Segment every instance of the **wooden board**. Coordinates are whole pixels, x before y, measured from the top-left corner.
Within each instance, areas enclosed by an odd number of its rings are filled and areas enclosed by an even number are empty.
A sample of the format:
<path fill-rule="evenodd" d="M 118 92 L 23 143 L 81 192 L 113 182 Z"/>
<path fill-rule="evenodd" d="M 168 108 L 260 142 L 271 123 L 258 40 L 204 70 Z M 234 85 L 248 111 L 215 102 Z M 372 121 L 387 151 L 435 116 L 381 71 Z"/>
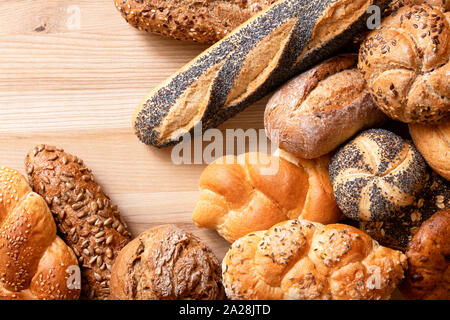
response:
<path fill-rule="evenodd" d="M 138 103 L 148 91 L 202 51 L 206 46 L 188 42 L 182 42 L 144 33 L 129 26 L 116 10 L 112 0 L 89 1 L 85 0 L 1 0 L 0 5 L 0 114 L 0 164 L 24 172 L 23 159 L 29 150 L 39 143 L 54 144 L 82 158 L 93 171 L 96 177 L 119 208 L 135 236 L 150 227 L 171 222 L 201 237 L 221 259 L 230 245 L 215 232 L 196 228 L 190 218 L 198 196 L 197 184 L 199 176 L 205 165 L 174 165 L 170 156 L 171 149 L 159 150 L 143 145 L 133 134 L 131 126 L 132 113 Z M 221 128 L 263 128 L 264 100 L 226 123 Z"/>

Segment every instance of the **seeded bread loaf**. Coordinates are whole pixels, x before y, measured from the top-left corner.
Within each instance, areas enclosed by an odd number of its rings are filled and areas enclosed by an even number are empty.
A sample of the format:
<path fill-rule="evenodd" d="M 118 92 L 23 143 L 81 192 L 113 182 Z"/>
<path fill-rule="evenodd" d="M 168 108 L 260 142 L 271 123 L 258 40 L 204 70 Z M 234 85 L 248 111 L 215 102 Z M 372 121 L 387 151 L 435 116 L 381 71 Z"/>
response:
<path fill-rule="evenodd" d="M 210 249 L 198 238 L 173 225 L 165 225 L 150 229 L 144 232 L 122 249 L 114 264 L 111 276 L 111 298 L 122 300 L 216 300 L 225 298 L 221 278 L 221 270 L 219 262 Z"/>
<path fill-rule="evenodd" d="M 426 123 L 438 121 L 450 115 L 450 88 L 448 78 L 450 67 L 449 59 L 450 55 L 450 13 L 444 14 L 442 10 L 425 5 L 413 5 L 402 7 L 383 20 L 380 30 L 373 31 L 362 45 L 360 50 L 358 67 L 362 70 L 371 93 L 377 105 L 391 118 L 408 123 Z"/>
<path fill-rule="evenodd" d="M 235 28 L 247 20 L 252 16 L 275 2 L 275 0 L 186 0 L 115 0 L 115 5 L 126 21 L 134 27 L 141 30 L 158 34 L 181 40 L 191 40 L 203 43 L 213 43 L 219 40 L 229 33 Z"/>
<path fill-rule="evenodd" d="M 130 241 L 131 235 L 116 206 L 112 205 L 110 199 L 95 180 L 91 171 L 86 167 L 81 159 L 52 146 L 38 145 L 26 156 L 25 164 L 30 183 L 34 191 L 41 195 L 46 201 L 55 219 L 59 234 L 73 250 L 79 260 L 82 272 L 83 294 L 85 298 L 94 299 L 106 299 L 109 295 L 109 283 L 112 266 L 120 250 Z"/>
<path fill-rule="evenodd" d="M 401 287 L 401 292 L 409 299 L 446 300 L 450 300 L 450 210 L 441 210 L 435 214 L 423 224 L 408 246 L 406 254 L 408 259 L 408 269 L 405 280 Z"/>
<path fill-rule="evenodd" d="M 450 10 L 450 0 L 393 0 L 389 6 L 389 11 L 391 12 L 395 11 L 404 6 L 409 5 L 414 5 L 427 4 L 431 6 L 441 8 L 446 11 Z"/>
<path fill-rule="evenodd" d="M 417 193 L 422 190 L 426 177 L 426 164 L 422 157 L 412 144 L 389 131 L 382 129 L 371 129 L 360 134 L 354 139 L 341 148 L 333 157 L 330 166 L 330 177 L 336 200 L 340 208 L 347 217 L 360 221 L 379 221 L 388 220 L 399 215 L 403 209 L 409 206 L 415 201 Z"/>
<path fill-rule="evenodd" d="M 17 171 L 0 166 L 0 300 L 67 300 L 78 299 L 80 292 L 79 287 L 80 283 L 78 261 L 72 250 L 57 236 L 55 223 L 47 205 L 42 197 L 32 191 L 25 177 Z"/>
<path fill-rule="evenodd" d="M 445 179 L 450 180 L 450 118 L 449 118 L 436 125 L 410 124 L 409 127 L 409 131 L 417 148 L 430 166 Z"/>
<path fill-rule="evenodd" d="M 323 225 L 300 219 L 286 221 L 276 225 L 268 230 L 251 233 L 235 241 L 222 262 L 223 281 L 228 299 L 249 299 L 344 300 L 364 300 L 389 299 L 391 294 L 402 279 L 407 266 L 406 257 L 400 252 L 381 246 L 364 232 L 348 225 L 336 224 Z"/>
<path fill-rule="evenodd" d="M 278 142 L 279 147 L 301 158 L 311 159 L 319 157 L 331 152 L 361 129 L 368 128 L 381 125 L 387 118 L 374 103 L 367 88 L 362 74 L 356 69 L 357 55 L 347 54 L 334 57 L 314 67 L 291 80 L 278 90 L 268 102 L 265 112 L 265 127 L 268 137 Z"/>
<path fill-rule="evenodd" d="M 205 51 L 148 94 L 137 107 L 133 119 L 136 136 L 144 143 L 162 147 L 177 143 L 182 139 L 183 135 L 193 133 L 195 127 L 208 128 L 217 126 L 267 94 L 293 76 L 321 61 L 342 47 L 357 32 L 366 25 L 367 8 L 373 4 L 384 5 L 388 0 L 280 0 L 243 24 L 229 35 Z"/>

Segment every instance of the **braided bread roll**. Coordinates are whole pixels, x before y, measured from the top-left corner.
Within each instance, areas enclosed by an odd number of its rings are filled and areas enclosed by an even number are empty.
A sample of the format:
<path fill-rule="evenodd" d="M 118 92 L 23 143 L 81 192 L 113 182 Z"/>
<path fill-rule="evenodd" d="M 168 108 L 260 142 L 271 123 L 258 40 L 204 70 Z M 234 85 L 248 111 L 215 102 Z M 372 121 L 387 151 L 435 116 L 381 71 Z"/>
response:
<path fill-rule="evenodd" d="M 341 224 L 323 225 L 300 219 L 282 222 L 265 231 L 251 233 L 235 241 L 222 262 L 223 280 L 227 296 L 231 299 L 281 299 L 314 300 L 331 299 L 335 300 L 350 299 L 368 300 L 373 299 L 388 299 L 402 278 L 407 267 L 405 255 L 400 252 L 381 246 L 362 231 L 353 227 Z"/>
<path fill-rule="evenodd" d="M 314 160 L 297 159 L 292 156 L 287 160 L 289 154 L 282 152 L 280 157 L 267 155 L 262 153 L 248 153 L 237 156 L 228 156 L 218 159 L 207 167 L 201 175 L 199 184 L 200 190 L 200 197 L 193 213 L 193 221 L 198 226 L 217 230 L 227 241 L 232 242 L 250 232 L 258 230 L 264 230 L 279 222 L 300 217 L 313 221 L 324 223 L 335 223 L 342 217 L 334 198 L 328 174 L 329 156 L 325 156 Z"/>
<path fill-rule="evenodd" d="M 56 234 L 56 227 L 51 213 L 44 200 L 37 194 L 32 191 L 24 176 L 17 171 L 0 166 L 0 299 L 29 300 L 40 299 L 63 300 L 79 299 L 80 292 L 75 282 L 71 281 L 71 276 L 79 271 L 77 258 L 72 251 Z"/>

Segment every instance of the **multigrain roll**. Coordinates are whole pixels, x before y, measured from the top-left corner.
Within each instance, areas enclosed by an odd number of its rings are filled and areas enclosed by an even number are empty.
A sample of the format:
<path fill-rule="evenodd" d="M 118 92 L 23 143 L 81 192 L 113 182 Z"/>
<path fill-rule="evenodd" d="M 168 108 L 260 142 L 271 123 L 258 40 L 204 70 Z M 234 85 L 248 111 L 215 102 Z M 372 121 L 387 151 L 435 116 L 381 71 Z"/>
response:
<path fill-rule="evenodd" d="M 431 167 L 439 174 L 446 179 L 450 181 L 450 117 L 441 123 L 433 125 L 413 124 L 409 124 L 409 131 L 416 147 Z"/>
<path fill-rule="evenodd" d="M 195 0 L 115 0 L 115 5 L 126 21 L 134 27 L 144 31 L 155 33 L 179 40 L 191 40 L 202 43 L 213 43 L 221 39 L 252 16 L 277 1 L 275 0 Z"/>
<path fill-rule="evenodd" d="M 78 299 L 80 295 L 80 281 L 78 261 L 72 250 L 56 234 L 56 227 L 49 209 L 43 198 L 32 191 L 24 176 L 17 171 L 1 166 L 0 171 L 0 300 L 69 300 Z"/>
<path fill-rule="evenodd" d="M 450 90 L 448 76 L 450 69 L 449 59 L 450 47 L 450 13 L 445 14 L 439 8 L 426 5 L 411 5 L 402 7 L 383 20 L 380 30 L 373 31 L 361 46 L 358 66 L 364 74 L 372 95 L 378 106 L 389 116 L 394 119 L 409 123 L 424 123 L 435 122 L 444 118 L 450 114 Z"/>
<path fill-rule="evenodd" d="M 426 164 L 422 157 L 412 144 L 389 131 L 382 129 L 371 129 L 362 133 L 343 147 L 333 156 L 330 166 L 330 177 L 336 201 L 344 214 L 349 218 L 361 221 L 377 221 L 388 220 L 399 215 L 401 210 L 413 204 L 416 198 L 416 194 L 422 190 L 426 177 Z"/>
<path fill-rule="evenodd" d="M 173 225 L 164 225 L 147 230 L 132 241 L 121 251 L 114 264 L 111 276 L 111 298 L 123 300 L 216 300 L 225 298 L 224 290 L 221 280 L 221 269 L 218 261 L 210 249 L 205 246 L 202 241 L 193 235 Z"/>
<path fill-rule="evenodd" d="M 362 74 L 356 69 L 357 55 L 346 54 L 334 57 L 320 64 L 291 80 L 275 93 L 269 101 L 265 111 L 265 127 L 268 137 L 277 142 L 279 147 L 301 158 L 311 159 L 319 157 L 329 153 L 360 130 L 380 125 L 388 118 L 378 108 L 373 101 L 367 88 Z"/>
<path fill-rule="evenodd" d="M 353 227 L 340 224 L 323 225 L 299 219 L 286 221 L 276 225 L 268 230 L 251 233 L 235 241 L 222 262 L 223 280 L 227 296 L 231 299 L 261 299 L 332 300 L 349 300 L 389 299 L 392 292 L 403 278 L 407 267 L 406 256 L 400 252 L 381 246 L 364 232 Z"/>
<path fill-rule="evenodd" d="M 359 228 L 365 231 L 373 238 L 383 245 L 393 249 L 405 251 L 408 244 L 419 229 L 423 222 L 430 218 L 433 214 L 443 209 L 450 209 L 450 182 L 444 179 L 435 173 L 429 170 L 423 190 L 418 194 L 414 203 L 401 211 L 399 216 L 393 219 L 385 221 L 367 222 L 361 222 Z"/>
<path fill-rule="evenodd" d="M 109 297 L 109 279 L 113 263 L 120 250 L 130 241 L 131 235 L 117 208 L 96 181 L 90 169 L 86 167 L 81 159 L 53 146 L 43 145 L 38 145 L 30 151 L 25 160 L 26 171 L 32 188 L 45 199 L 54 217 L 60 235 L 73 250 L 80 263 L 82 275 L 82 293 L 85 298 L 94 299 L 105 299 Z"/>
<path fill-rule="evenodd" d="M 441 8 L 446 11 L 450 10 L 450 0 L 396 0 L 392 1 L 388 8 L 390 13 L 391 12 L 395 11 L 404 6 L 409 5 L 415 5 L 426 4 L 430 5 L 434 7 Z"/>
<path fill-rule="evenodd" d="M 450 209 L 439 211 L 426 221 L 422 225 L 408 246 L 406 253 L 408 260 L 408 269 L 405 280 L 401 287 L 401 291 L 407 299 L 434 300 L 449 300 L 450 298 Z"/>
<path fill-rule="evenodd" d="M 194 222 L 198 226 L 217 230 L 219 234 L 228 241 L 232 242 L 250 232 L 267 229 L 279 222 L 300 217 L 312 221 L 324 223 L 336 223 L 342 216 L 333 197 L 333 192 L 328 175 L 329 155 L 314 160 L 298 159 L 282 151 L 279 156 L 273 156 L 260 153 L 250 153 L 220 158 L 208 166 L 203 172 L 199 180 L 200 195 L 192 216 Z"/>

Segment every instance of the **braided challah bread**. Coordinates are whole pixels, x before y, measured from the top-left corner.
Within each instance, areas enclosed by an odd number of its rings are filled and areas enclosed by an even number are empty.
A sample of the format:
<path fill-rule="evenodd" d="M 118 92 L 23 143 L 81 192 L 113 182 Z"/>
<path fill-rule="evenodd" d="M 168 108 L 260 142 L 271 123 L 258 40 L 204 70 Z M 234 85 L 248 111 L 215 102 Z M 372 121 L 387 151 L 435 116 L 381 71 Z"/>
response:
<path fill-rule="evenodd" d="M 361 46 L 358 65 L 364 74 L 372 95 L 378 106 L 388 115 L 394 119 L 409 123 L 435 122 L 450 114 L 450 90 L 448 76 L 450 69 L 449 59 L 450 45 L 450 28 L 449 23 L 450 13 L 444 13 L 440 8 L 427 5 L 409 5 L 401 8 L 384 19 L 380 30 L 373 31 Z"/>
<path fill-rule="evenodd" d="M 218 159 L 207 167 L 201 175 L 199 184 L 200 190 L 200 197 L 193 214 L 193 219 L 197 226 L 215 229 L 228 241 L 232 242 L 250 232 L 260 230 L 264 230 L 282 221 L 300 217 L 313 221 L 324 223 L 335 223 L 340 219 L 341 214 L 334 199 L 328 174 L 329 156 L 325 156 L 314 160 L 297 159 L 291 156 L 289 161 L 282 157 L 268 155 L 261 153 L 248 153 L 237 156 L 228 156 Z M 283 153 L 286 158 L 291 155 Z"/>
<path fill-rule="evenodd" d="M 0 299 L 16 299 L 20 300 L 45 299 L 78 299 L 80 294 L 79 285 L 79 275 L 78 262 L 73 252 L 56 234 L 56 228 L 52 215 L 43 198 L 32 191 L 24 176 L 17 171 L 0 166 Z"/>
<path fill-rule="evenodd" d="M 350 226 L 341 224 L 322 225 L 299 219 L 282 222 L 266 231 L 251 233 L 235 241 L 223 260 L 223 280 L 227 296 L 232 299 L 291 299 L 304 300 L 337 299 L 388 299 L 392 292 L 403 277 L 407 265 L 405 256 L 400 252 L 381 246 L 362 231 Z"/>

